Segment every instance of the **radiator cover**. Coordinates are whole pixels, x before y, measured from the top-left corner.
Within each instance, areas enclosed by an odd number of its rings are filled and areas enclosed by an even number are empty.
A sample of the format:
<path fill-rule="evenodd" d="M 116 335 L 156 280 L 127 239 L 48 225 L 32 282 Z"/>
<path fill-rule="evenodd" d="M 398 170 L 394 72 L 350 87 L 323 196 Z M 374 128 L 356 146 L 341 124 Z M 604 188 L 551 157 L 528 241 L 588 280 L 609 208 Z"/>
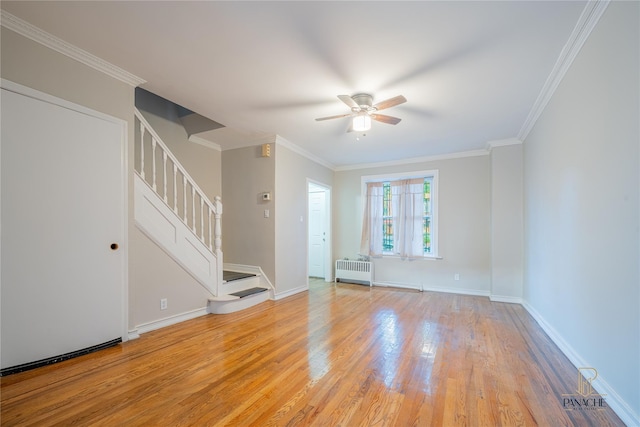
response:
<path fill-rule="evenodd" d="M 367 282 L 371 287 L 373 283 L 373 264 L 368 261 L 337 260 L 335 267 L 335 281 L 352 281 Z"/>

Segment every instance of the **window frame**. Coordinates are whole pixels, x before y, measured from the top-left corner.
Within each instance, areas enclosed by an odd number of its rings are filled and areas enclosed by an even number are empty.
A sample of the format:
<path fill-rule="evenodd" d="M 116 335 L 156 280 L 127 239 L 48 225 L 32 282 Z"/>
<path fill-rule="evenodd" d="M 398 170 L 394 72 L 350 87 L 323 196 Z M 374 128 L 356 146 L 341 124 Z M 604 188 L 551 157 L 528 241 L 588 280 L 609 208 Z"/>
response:
<path fill-rule="evenodd" d="M 423 252 L 423 259 L 442 259 L 439 255 L 438 234 L 438 204 L 439 170 L 426 170 L 394 173 L 371 175 L 361 176 L 361 211 L 364 211 L 364 202 L 366 199 L 366 193 L 367 183 L 374 182 L 388 182 L 406 179 L 420 178 L 421 179 L 431 178 L 431 186 L 430 190 L 431 202 L 431 214 L 430 218 L 431 238 L 431 253 L 427 253 Z M 383 252 L 382 258 L 400 258 L 399 256 Z M 424 213 L 423 217 L 428 216 Z"/>

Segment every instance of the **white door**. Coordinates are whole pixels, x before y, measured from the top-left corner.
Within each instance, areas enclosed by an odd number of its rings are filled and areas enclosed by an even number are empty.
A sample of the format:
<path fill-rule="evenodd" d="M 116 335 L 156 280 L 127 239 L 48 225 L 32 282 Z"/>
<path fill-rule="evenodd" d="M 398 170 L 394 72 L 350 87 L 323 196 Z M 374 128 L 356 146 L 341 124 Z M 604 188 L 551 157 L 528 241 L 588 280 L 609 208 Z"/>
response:
<path fill-rule="evenodd" d="M 309 197 L 309 276 L 314 277 L 325 277 L 325 244 L 326 240 L 325 195 L 325 191 L 319 192 L 310 192 Z"/>
<path fill-rule="evenodd" d="M 45 97 L 46 101 L 14 93 L 2 88 L 1 171 L 1 350 L 2 368 L 38 361 L 122 338 L 124 329 L 123 299 L 124 287 L 124 201 L 123 122 L 65 102 Z"/>

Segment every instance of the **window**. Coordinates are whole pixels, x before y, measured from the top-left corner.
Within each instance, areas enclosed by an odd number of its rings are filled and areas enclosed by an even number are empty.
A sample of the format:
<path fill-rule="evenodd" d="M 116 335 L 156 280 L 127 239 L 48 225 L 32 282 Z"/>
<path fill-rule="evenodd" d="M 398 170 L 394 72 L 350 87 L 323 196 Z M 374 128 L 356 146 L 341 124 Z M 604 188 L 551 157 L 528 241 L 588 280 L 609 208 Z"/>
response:
<path fill-rule="evenodd" d="M 385 177 L 363 177 L 363 187 L 365 204 L 361 248 L 361 254 L 377 256 L 384 255 L 393 255 L 405 258 L 433 257 L 437 256 L 436 243 L 436 212 L 437 170 L 417 173 L 392 175 Z"/>

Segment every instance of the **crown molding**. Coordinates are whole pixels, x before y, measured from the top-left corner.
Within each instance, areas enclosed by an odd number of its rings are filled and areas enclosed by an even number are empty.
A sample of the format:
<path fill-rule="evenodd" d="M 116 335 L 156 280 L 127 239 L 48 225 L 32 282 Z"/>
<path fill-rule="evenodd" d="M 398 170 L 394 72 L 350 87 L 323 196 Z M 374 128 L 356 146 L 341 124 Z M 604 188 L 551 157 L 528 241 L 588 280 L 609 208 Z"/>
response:
<path fill-rule="evenodd" d="M 598 0 L 596 1 L 588 1 L 573 31 L 563 49 L 525 121 L 517 137 L 519 140 L 524 141 L 542 113 L 579 52 L 601 17 L 609 4 L 609 0 Z"/>
<path fill-rule="evenodd" d="M 191 135 L 188 139 L 189 142 L 195 143 L 220 152 L 222 151 L 222 149 L 220 145 L 216 143 L 197 136 L 198 135 Z"/>
<path fill-rule="evenodd" d="M 356 164 L 339 166 L 334 169 L 336 171 L 343 171 L 364 169 L 412 164 L 419 163 L 437 161 L 471 157 L 484 156 L 489 154 L 489 150 L 484 149 L 475 150 L 453 153 L 440 155 L 419 157 L 383 162 Z"/>
<path fill-rule="evenodd" d="M 486 145 L 486 150 L 490 151 L 495 148 L 514 145 L 519 145 L 523 143 L 522 141 L 516 138 L 509 138 L 507 139 L 488 141 Z"/>
<path fill-rule="evenodd" d="M 51 49 L 118 80 L 135 87 L 145 83 L 146 81 L 96 56 L 73 45 L 9 13 L 4 10 L 0 10 L 0 25 L 40 44 Z"/>
<path fill-rule="evenodd" d="M 275 144 L 283 146 L 300 155 L 333 171 L 336 171 L 336 166 L 302 148 L 297 145 L 290 142 L 279 135 L 276 135 L 275 140 Z"/>

